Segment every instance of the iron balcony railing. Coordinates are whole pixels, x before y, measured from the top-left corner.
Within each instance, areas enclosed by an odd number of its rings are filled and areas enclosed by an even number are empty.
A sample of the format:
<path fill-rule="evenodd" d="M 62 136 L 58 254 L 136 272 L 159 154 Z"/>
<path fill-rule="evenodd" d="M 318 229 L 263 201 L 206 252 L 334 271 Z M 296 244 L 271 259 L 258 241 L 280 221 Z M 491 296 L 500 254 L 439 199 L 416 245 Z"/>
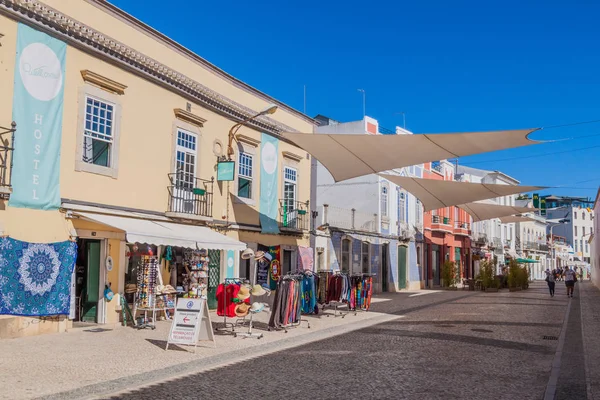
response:
<path fill-rule="evenodd" d="M 310 219 L 308 211 L 309 205 L 309 201 L 303 202 L 295 201 L 287 199 L 279 199 L 279 205 L 280 219 L 279 224 L 280 228 L 292 230 L 305 231 L 310 229 Z"/>
<path fill-rule="evenodd" d="M 442 173 L 443 173 L 443 167 L 440 161 L 433 161 L 431 164 L 432 171 L 433 170 L 437 172 Z"/>
<path fill-rule="evenodd" d="M 183 214 L 206 217 L 212 217 L 214 177 L 209 180 L 195 178 L 183 172 L 168 174 L 170 184 L 168 187 L 168 212 L 172 213 Z"/>
<path fill-rule="evenodd" d="M 6 195 L 9 193 L 12 186 L 11 180 L 13 163 L 14 137 L 16 130 L 16 123 L 12 122 L 10 128 L 2 127 L 0 125 L 0 194 Z"/>
<path fill-rule="evenodd" d="M 480 233 L 476 236 L 475 241 L 476 243 L 482 245 L 484 245 L 488 243 L 488 239 L 487 234 L 483 233 Z"/>
<path fill-rule="evenodd" d="M 455 221 L 454 227 L 456 228 L 454 229 L 461 229 L 470 230 L 471 228 L 471 224 L 467 222 L 459 221 Z"/>
<path fill-rule="evenodd" d="M 447 225 L 451 224 L 451 219 L 448 217 L 444 217 L 437 215 L 433 215 L 432 218 L 432 223 L 435 224 L 443 224 Z"/>

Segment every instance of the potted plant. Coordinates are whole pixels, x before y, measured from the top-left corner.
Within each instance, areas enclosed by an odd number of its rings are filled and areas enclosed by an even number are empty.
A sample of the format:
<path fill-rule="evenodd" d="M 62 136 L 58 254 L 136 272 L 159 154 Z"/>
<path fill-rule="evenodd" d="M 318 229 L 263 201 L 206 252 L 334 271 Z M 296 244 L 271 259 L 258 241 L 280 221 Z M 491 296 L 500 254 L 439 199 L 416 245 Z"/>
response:
<path fill-rule="evenodd" d="M 445 261 L 442 267 L 442 271 L 443 287 L 449 290 L 455 290 L 457 289 L 456 285 L 458 281 L 458 275 L 456 266 L 454 261 Z"/>
<path fill-rule="evenodd" d="M 521 287 L 522 272 L 516 260 L 511 260 L 509 264 L 508 271 L 508 281 L 509 291 L 512 292 L 519 290 Z"/>
<path fill-rule="evenodd" d="M 495 268 L 493 262 L 487 261 L 483 261 L 480 266 L 480 278 L 482 282 L 482 290 L 485 290 L 487 292 L 498 292 L 498 282 L 495 278 L 494 274 Z"/>

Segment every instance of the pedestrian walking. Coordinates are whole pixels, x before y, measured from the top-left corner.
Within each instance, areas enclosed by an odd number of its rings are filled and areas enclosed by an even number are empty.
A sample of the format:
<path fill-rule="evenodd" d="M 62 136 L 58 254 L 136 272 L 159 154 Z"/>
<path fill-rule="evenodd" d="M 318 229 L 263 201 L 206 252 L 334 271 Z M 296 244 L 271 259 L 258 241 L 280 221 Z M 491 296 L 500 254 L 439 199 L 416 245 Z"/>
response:
<path fill-rule="evenodd" d="M 565 283 L 567 290 L 567 296 L 571 298 L 573 297 L 573 294 L 575 283 L 577 280 L 575 271 L 567 266 L 564 273 L 565 278 Z"/>
<path fill-rule="evenodd" d="M 551 297 L 554 297 L 555 287 L 555 276 L 554 272 L 547 268 L 546 272 L 546 276 L 545 280 L 547 283 Z"/>

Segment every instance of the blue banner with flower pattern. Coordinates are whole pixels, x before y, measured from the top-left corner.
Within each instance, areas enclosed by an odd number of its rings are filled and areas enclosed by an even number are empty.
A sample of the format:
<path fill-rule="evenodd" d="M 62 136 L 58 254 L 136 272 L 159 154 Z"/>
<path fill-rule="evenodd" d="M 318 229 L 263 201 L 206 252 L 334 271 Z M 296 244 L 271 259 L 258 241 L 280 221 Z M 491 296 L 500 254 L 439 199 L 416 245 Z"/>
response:
<path fill-rule="evenodd" d="M 0 314 L 27 316 L 37 316 L 68 315 L 70 308 L 71 285 L 72 275 L 77 255 L 77 244 L 69 241 L 46 244 L 25 242 L 3 237 L 0 241 Z"/>

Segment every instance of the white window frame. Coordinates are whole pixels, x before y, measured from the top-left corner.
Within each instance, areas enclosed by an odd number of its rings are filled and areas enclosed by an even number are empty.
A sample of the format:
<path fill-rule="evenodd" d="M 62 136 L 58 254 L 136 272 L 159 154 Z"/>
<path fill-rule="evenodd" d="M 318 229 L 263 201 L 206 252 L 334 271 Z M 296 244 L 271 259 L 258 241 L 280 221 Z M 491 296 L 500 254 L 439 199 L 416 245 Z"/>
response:
<path fill-rule="evenodd" d="M 257 170 L 261 168 L 259 162 L 260 158 L 257 151 L 260 142 L 257 141 L 252 143 L 240 140 L 238 144 L 238 154 L 236 158 L 234 190 L 235 195 L 234 198 L 234 202 L 255 206 L 257 197 L 257 192 L 259 184 L 257 177 Z M 252 177 L 251 198 L 238 197 L 239 189 L 239 168 L 240 154 L 243 153 L 252 156 Z"/>
<path fill-rule="evenodd" d="M 345 237 L 341 239 L 340 248 L 340 258 L 339 263 L 341 272 L 345 272 L 350 273 L 352 264 L 352 241 L 349 237 Z M 346 268 L 344 268 L 344 242 L 348 242 L 347 261 L 348 259 Z"/>
<path fill-rule="evenodd" d="M 253 200 L 253 195 L 255 183 L 254 179 L 254 168 L 255 170 L 254 161 L 254 155 L 243 151 L 238 153 L 237 167 L 236 192 L 236 196 L 242 199 L 250 201 Z M 250 188 L 249 197 L 242 197 L 239 192 L 240 188 L 239 179 L 242 178 L 250 181 Z M 249 166 L 245 164 L 244 169 L 249 169 L 250 174 L 242 174 L 242 158 L 250 161 Z"/>
<path fill-rule="evenodd" d="M 178 154 L 181 152 L 184 156 L 189 154 L 193 156 L 194 160 L 192 180 L 192 189 L 194 186 L 195 180 L 198 176 L 198 164 L 199 166 L 198 158 L 199 136 L 195 133 L 187 129 L 180 127 L 176 127 L 176 140 L 174 156 L 175 161 L 173 169 L 173 173 L 178 174 L 177 165 L 178 167 Z M 187 147 L 189 146 L 179 144 L 180 140 L 180 133 L 187 137 L 182 138 L 182 142 L 188 142 L 193 148 Z M 184 178 L 184 182 L 189 180 Z M 175 179 L 178 179 L 177 174 Z M 184 157 L 184 163 L 186 161 Z"/>
<path fill-rule="evenodd" d="M 399 223 L 400 222 L 407 222 L 406 207 L 406 200 L 407 196 L 406 192 L 401 189 L 399 189 L 397 193 L 398 199 L 397 204 L 398 210 L 397 215 Z"/>
<path fill-rule="evenodd" d="M 385 183 L 383 183 L 381 187 L 380 197 L 381 217 L 385 219 L 385 218 L 389 218 L 389 186 Z"/>
<path fill-rule="evenodd" d="M 362 241 L 361 244 L 361 251 L 360 268 L 360 272 L 365 273 L 370 273 L 371 271 L 371 261 L 370 257 L 371 251 L 371 245 L 370 243 L 366 241 Z M 365 271 L 364 258 L 365 255 L 367 256 L 367 271 Z M 367 250 L 365 254 L 365 247 L 365 245 Z"/>
<path fill-rule="evenodd" d="M 293 197 L 292 201 L 295 208 L 295 204 L 298 199 L 298 168 L 286 165 L 283 165 L 283 183 L 284 181 L 283 190 L 283 194 L 282 199 L 286 200 L 286 193 L 285 189 L 286 183 L 294 185 Z M 293 173 L 295 178 L 293 179 L 288 178 L 288 170 Z"/>
<path fill-rule="evenodd" d="M 118 176 L 120 145 L 120 137 L 121 107 L 119 95 L 114 94 L 88 84 L 84 84 L 79 88 L 78 99 L 79 103 L 78 122 L 78 130 L 76 148 L 75 171 L 92 173 L 109 177 L 116 179 Z M 109 157 L 111 166 L 107 167 L 86 162 L 83 161 L 84 152 L 83 150 L 85 134 L 85 121 L 88 97 L 113 106 L 112 137 L 111 147 Z"/>

